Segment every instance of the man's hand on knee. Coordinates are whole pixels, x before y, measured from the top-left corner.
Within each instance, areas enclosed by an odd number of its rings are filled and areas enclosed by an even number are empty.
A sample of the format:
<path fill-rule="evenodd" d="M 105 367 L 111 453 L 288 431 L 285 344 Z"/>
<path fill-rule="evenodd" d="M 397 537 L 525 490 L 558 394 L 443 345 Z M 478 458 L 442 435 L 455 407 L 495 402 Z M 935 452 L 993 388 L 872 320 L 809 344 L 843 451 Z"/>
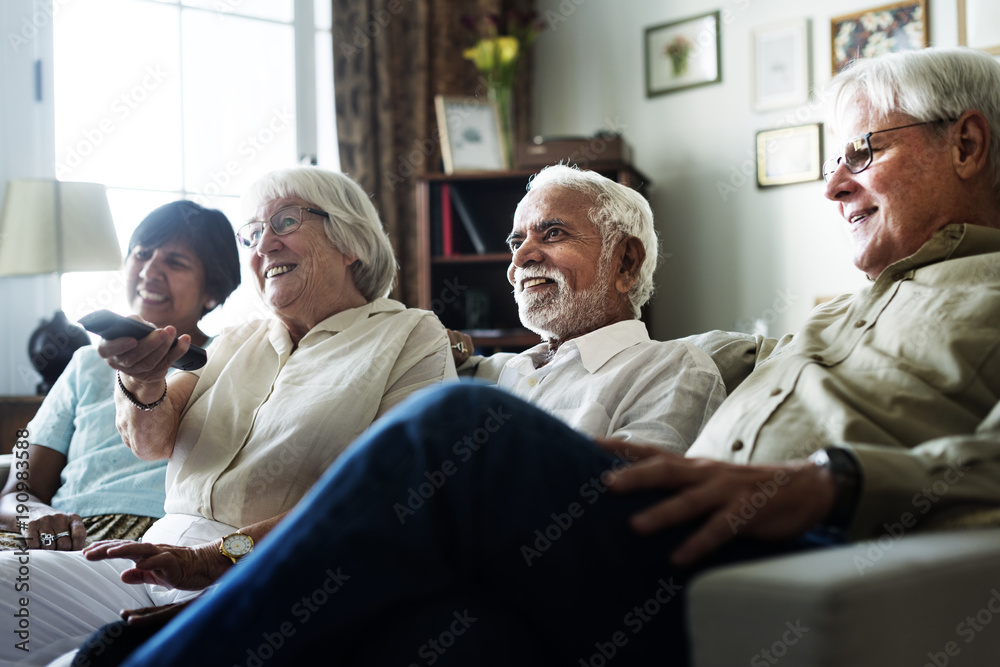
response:
<path fill-rule="evenodd" d="M 607 481 L 610 490 L 622 493 L 651 489 L 673 491 L 672 495 L 631 517 L 632 528 L 641 533 L 649 533 L 695 519 L 703 519 L 703 523 L 672 555 L 676 565 L 690 564 L 737 536 L 778 540 L 798 537 L 830 515 L 836 496 L 836 485 L 829 471 L 809 461 L 795 461 L 779 465 L 741 465 L 707 459 L 687 458 L 652 447 L 611 441 L 598 441 L 608 451 L 617 451 L 627 446 L 630 453 L 640 459 L 629 467 L 610 475 Z"/>

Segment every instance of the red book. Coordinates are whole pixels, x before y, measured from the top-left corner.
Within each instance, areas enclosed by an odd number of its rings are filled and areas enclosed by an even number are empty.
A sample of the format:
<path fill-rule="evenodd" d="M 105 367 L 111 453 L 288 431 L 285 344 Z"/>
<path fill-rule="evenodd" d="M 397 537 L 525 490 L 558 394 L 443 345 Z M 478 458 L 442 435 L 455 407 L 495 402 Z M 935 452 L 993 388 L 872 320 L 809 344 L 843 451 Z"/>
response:
<path fill-rule="evenodd" d="M 440 189 L 441 202 L 442 254 L 447 257 L 454 254 L 453 248 L 452 213 L 452 208 L 450 192 L 450 185 L 447 183 L 442 183 Z"/>

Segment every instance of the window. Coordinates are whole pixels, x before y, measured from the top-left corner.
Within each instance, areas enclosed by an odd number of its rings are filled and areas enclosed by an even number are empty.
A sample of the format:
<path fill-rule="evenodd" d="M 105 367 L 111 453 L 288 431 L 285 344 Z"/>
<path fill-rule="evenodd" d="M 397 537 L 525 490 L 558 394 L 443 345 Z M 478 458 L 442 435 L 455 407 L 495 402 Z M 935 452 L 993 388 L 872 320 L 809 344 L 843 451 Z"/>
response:
<path fill-rule="evenodd" d="M 104 0 L 61 5 L 54 22 L 54 61 L 56 176 L 61 180 L 105 183 L 123 251 L 134 228 L 151 209 L 182 197 L 223 211 L 237 227 L 243 219 L 239 197 L 250 183 L 268 171 L 309 161 L 331 169 L 339 169 L 334 122 L 330 2 L 306 0 Z M 129 313 L 122 281 L 115 273 L 65 274 L 62 284 L 63 307 L 71 321 L 99 307 Z M 212 333 L 263 309 L 249 284 L 240 287 L 225 306 L 203 320 L 205 330 Z"/>

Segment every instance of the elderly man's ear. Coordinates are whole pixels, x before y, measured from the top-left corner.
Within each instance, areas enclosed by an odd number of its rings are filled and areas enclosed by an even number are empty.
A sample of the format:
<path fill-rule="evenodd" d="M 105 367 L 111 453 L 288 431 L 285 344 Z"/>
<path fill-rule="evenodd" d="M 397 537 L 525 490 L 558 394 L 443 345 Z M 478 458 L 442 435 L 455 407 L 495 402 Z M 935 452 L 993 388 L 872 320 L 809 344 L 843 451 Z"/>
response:
<path fill-rule="evenodd" d="M 953 150 L 953 162 L 956 172 L 960 178 L 968 179 L 986 170 L 988 163 L 990 136 L 990 129 L 988 121 L 980 111 L 970 110 L 963 113 L 955 124 L 956 140 Z"/>
<path fill-rule="evenodd" d="M 612 264 L 615 273 L 614 278 L 615 289 L 622 294 L 628 293 L 638 279 L 640 270 L 645 260 L 646 255 L 644 246 L 638 238 L 633 236 L 628 236 L 619 243 L 615 251 L 615 256 Z"/>

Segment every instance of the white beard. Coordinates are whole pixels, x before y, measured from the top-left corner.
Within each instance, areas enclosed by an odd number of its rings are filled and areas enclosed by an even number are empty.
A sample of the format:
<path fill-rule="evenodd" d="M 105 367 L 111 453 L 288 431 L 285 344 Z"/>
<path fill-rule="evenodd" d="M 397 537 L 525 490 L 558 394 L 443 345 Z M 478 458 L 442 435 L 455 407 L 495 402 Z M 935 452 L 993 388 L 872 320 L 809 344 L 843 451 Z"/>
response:
<path fill-rule="evenodd" d="M 555 339 L 561 341 L 567 336 L 591 331 L 597 328 L 606 320 L 613 303 L 613 297 L 609 281 L 598 281 L 583 291 L 574 291 L 569 288 L 562 272 L 540 269 L 518 269 L 515 279 L 519 286 L 523 280 L 533 277 L 545 277 L 554 281 L 556 285 L 539 294 L 526 293 L 522 290 L 515 289 L 515 299 L 518 306 L 520 320 L 525 327 L 541 336 L 544 340 Z M 599 275 L 608 275 L 602 265 Z"/>

